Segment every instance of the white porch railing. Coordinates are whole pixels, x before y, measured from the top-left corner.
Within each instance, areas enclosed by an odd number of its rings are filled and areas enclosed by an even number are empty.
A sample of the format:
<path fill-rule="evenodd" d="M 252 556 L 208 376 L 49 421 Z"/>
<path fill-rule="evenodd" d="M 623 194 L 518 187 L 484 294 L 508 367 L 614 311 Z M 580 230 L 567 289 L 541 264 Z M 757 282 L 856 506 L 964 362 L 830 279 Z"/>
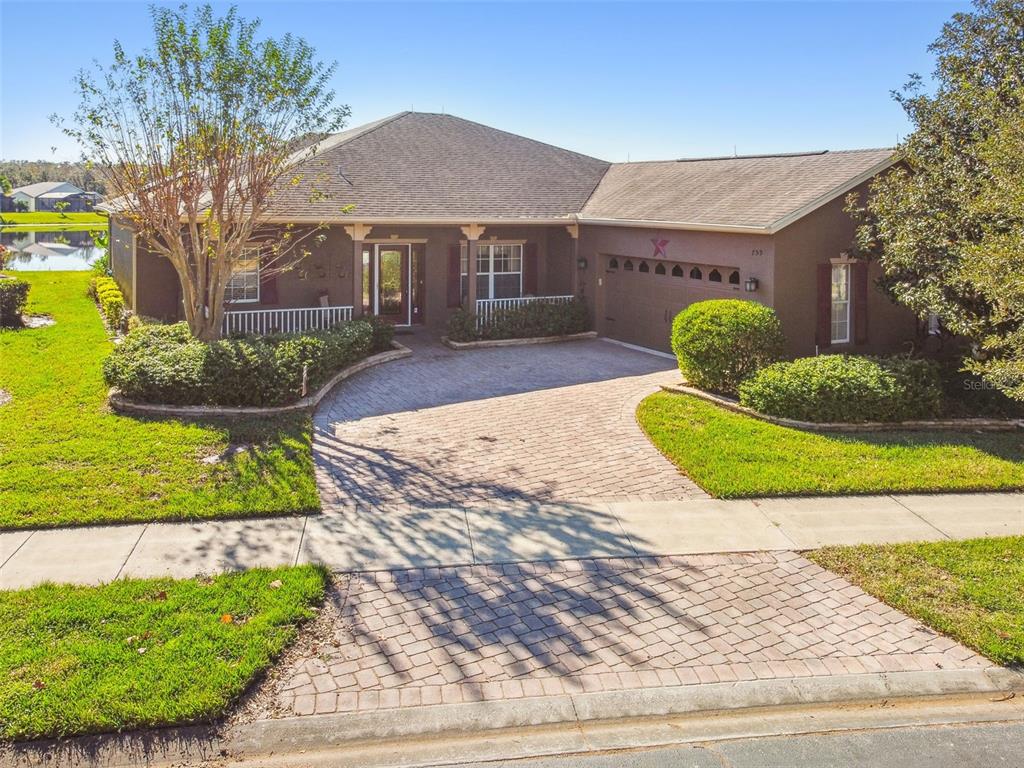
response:
<path fill-rule="evenodd" d="M 515 309 L 533 303 L 564 304 L 568 303 L 575 299 L 575 295 L 561 295 L 557 296 L 540 296 L 513 298 L 481 299 L 476 300 L 477 327 L 485 327 L 493 322 L 495 316 L 503 311 Z"/>
<path fill-rule="evenodd" d="M 224 311 L 223 330 L 224 335 L 239 333 L 245 334 L 266 335 L 272 333 L 296 333 L 314 330 L 322 330 L 352 319 L 353 306 L 338 306 L 334 307 L 320 307 Z"/>

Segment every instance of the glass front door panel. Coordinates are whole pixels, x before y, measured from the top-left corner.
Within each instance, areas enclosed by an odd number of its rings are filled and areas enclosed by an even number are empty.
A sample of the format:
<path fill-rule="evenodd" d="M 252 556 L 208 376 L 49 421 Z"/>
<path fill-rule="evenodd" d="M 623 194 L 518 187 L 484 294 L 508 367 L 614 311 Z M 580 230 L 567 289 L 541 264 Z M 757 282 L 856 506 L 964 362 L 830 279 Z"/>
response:
<path fill-rule="evenodd" d="M 377 314 L 381 317 L 400 324 L 408 323 L 409 270 L 408 251 L 406 246 L 400 247 L 380 247 L 377 254 Z"/>

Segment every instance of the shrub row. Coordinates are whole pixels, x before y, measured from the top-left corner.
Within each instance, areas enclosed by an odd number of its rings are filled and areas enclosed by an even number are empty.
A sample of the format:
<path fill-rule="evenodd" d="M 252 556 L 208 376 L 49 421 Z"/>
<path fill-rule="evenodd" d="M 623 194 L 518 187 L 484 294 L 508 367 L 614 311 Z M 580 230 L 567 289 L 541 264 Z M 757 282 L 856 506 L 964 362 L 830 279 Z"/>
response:
<path fill-rule="evenodd" d="M 30 284 L 20 278 L 7 278 L 0 276 L 0 327 L 9 328 L 22 327 L 22 316 L 27 300 Z"/>
<path fill-rule="evenodd" d="M 307 394 L 316 391 L 336 372 L 366 356 L 380 343 L 380 349 L 389 347 L 391 330 L 378 323 L 357 320 L 340 325 L 334 329 L 301 334 L 231 338 L 208 343 L 194 339 L 185 323 L 170 325 L 141 325 L 132 329 L 122 344 L 118 345 L 104 363 L 104 373 L 108 384 L 117 388 L 126 397 L 134 401 L 180 405 L 277 406 L 293 402 L 303 395 L 303 369 L 306 373 Z"/>
<path fill-rule="evenodd" d="M 672 345 L 681 371 L 691 385 L 710 391 L 739 396 L 740 403 L 764 414 L 813 422 L 887 422 L 936 418 L 944 413 L 945 401 L 939 366 L 935 362 L 903 356 L 882 358 L 836 355 L 801 358 L 791 362 L 779 362 L 785 341 L 775 311 L 754 302 L 735 300 L 714 300 L 695 303 L 678 314 L 673 323 Z"/>
<path fill-rule="evenodd" d="M 95 276 L 90 281 L 89 293 L 97 303 L 101 310 L 108 328 L 113 331 L 124 331 L 126 320 L 126 305 L 124 297 L 114 278 L 103 276 Z"/>
<path fill-rule="evenodd" d="M 943 396 L 938 367 L 930 361 L 905 357 L 875 358 L 844 355 L 823 355 L 774 364 L 762 369 L 739 386 L 740 403 L 765 414 L 813 422 L 889 422 L 937 418 L 942 412 Z"/>
<path fill-rule="evenodd" d="M 521 338 L 532 338 L 575 334 L 589 330 L 589 318 L 585 302 L 579 298 L 565 303 L 529 302 L 515 308 L 498 310 L 488 320 L 487 325 L 477 328 L 477 315 L 461 309 L 454 311 L 449 320 L 447 334 L 451 340 L 459 342 Z"/>

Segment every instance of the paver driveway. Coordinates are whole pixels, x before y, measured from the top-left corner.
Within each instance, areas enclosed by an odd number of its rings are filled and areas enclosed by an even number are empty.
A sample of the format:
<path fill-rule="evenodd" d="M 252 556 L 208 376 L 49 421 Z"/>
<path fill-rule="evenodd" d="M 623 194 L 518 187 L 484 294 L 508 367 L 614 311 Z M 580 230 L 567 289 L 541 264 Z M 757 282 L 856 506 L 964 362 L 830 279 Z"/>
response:
<path fill-rule="evenodd" d="M 795 553 L 783 552 L 655 558 L 632 558 L 422 569 L 341 575 L 315 623 L 263 688 L 261 717 L 275 717 L 603 691 L 617 691 L 739 681 L 992 668 L 992 663 L 948 638 L 943 637 Z"/>
<path fill-rule="evenodd" d="M 674 467 L 645 439 L 633 416 L 640 398 L 678 377 L 673 361 L 599 340 L 455 352 L 426 337 L 400 337 L 414 349 L 414 356 L 361 373 L 337 389 L 316 413 L 314 447 L 318 482 L 325 510 L 358 506 L 438 507 L 487 505 L 498 502 L 559 503 L 619 500 L 669 500 L 706 495 Z"/>

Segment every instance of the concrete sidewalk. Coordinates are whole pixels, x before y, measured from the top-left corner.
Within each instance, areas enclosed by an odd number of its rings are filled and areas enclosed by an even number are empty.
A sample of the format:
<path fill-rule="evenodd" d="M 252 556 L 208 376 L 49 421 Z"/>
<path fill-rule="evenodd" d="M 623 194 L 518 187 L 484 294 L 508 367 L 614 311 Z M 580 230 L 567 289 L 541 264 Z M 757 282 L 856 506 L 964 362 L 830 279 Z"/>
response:
<path fill-rule="evenodd" d="M 0 533 L 0 588 L 14 589 L 45 581 L 99 584 L 120 577 L 177 576 L 317 561 L 339 572 L 383 570 L 400 568 L 569 559 L 808 549 L 825 545 L 933 540 L 1024 534 L 1024 494 L 992 493 L 737 500 L 697 499 L 667 502 L 629 502 L 538 506 L 512 503 L 460 508 L 380 508 L 348 509 L 319 515 L 247 520 L 89 527 Z"/>

